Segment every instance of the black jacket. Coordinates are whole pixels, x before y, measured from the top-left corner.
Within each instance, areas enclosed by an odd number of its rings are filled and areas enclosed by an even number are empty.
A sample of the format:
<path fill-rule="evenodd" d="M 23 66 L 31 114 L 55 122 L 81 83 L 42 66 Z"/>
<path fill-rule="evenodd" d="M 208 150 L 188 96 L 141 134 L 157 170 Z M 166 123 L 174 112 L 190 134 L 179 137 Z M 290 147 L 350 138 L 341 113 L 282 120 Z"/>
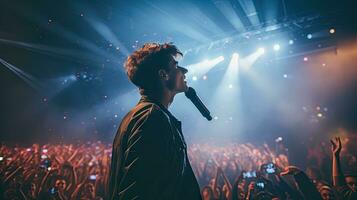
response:
<path fill-rule="evenodd" d="M 108 189 L 108 199 L 123 199 L 127 200 L 134 199 L 153 199 L 157 200 L 164 199 L 172 200 L 179 199 L 185 200 L 196 199 L 201 199 L 199 187 L 191 167 L 188 159 L 186 145 L 182 134 L 181 123 L 162 105 L 150 99 L 146 96 L 143 96 L 139 103 L 123 119 L 114 140 L 113 147 Z"/>

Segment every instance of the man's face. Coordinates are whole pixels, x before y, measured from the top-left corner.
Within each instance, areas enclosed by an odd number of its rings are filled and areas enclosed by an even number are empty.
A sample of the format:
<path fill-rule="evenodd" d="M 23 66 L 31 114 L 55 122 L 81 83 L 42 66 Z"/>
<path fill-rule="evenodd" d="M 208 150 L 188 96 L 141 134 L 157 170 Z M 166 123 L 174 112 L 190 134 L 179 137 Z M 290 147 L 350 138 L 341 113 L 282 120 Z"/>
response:
<path fill-rule="evenodd" d="M 64 191 L 66 187 L 66 181 L 61 179 L 57 180 L 56 179 L 55 186 L 59 191 Z"/>
<path fill-rule="evenodd" d="M 348 186 L 354 191 L 356 191 L 357 189 L 357 182 L 356 177 L 348 176 L 344 178 L 346 179 L 345 180 Z"/>
<path fill-rule="evenodd" d="M 320 193 L 323 200 L 327 200 L 334 199 L 333 197 L 333 193 L 329 190 L 325 189 L 323 189 Z"/>
<path fill-rule="evenodd" d="M 168 75 L 167 86 L 168 88 L 176 93 L 179 93 L 184 92 L 188 90 L 187 82 L 185 80 L 186 76 L 184 74 L 183 70 L 178 67 L 178 62 L 171 58 L 170 61 L 169 66 L 169 70 L 167 70 Z"/>

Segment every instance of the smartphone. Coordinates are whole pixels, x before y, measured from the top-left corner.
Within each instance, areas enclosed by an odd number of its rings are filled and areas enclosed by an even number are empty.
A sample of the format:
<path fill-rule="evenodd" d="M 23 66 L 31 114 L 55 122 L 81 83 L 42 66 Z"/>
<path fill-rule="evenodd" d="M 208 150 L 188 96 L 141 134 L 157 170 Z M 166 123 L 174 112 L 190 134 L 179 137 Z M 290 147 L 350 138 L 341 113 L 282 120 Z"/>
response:
<path fill-rule="evenodd" d="M 274 163 L 269 163 L 263 166 L 264 169 L 267 174 L 274 174 L 276 171 L 276 165 L 275 167 Z"/>
<path fill-rule="evenodd" d="M 256 177 L 256 172 L 254 171 L 250 171 L 246 172 L 243 172 L 243 178 L 256 178 L 257 176 Z"/>
<path fill-rule="evenodd" d="M 49 190 L 50 194 L 55 194 L 57 191 L 55 187 L 53 187 Z"/>
<path fill-rule="evenodd" d="M 264 182 L 256 182 L 255 184 L 258 189 L 264 189 L 265 186 Z"/>
<path fill-rule="evenodd" d="M 96 180 L 96 175 L 90 175 L 89 178 L 91 180 Z"/>

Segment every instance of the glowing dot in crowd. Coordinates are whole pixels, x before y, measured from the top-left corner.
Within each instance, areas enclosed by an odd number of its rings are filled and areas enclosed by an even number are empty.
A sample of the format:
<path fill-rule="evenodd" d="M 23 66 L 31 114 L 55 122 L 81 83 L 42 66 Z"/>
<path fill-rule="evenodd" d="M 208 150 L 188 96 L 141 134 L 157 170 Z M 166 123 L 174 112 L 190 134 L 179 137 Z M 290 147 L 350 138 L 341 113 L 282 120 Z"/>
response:
<path fill-rule="evenodd" d="M 119 116 L 116 114 L 113 116 L 116 118 Z"/>
<path fill-rule="evenodd" d="M 332 28 L 328 31 L 332 34 L 336 33 L 335 32 L 335 29 L 333 28 Z"/>
<path fill-rule="evenodd" d="M 46 159 L 48 157 L 45 155 L 41 155 L 42 160 L 43 159 Z"/>
<path fill-rule="evenodd" d="M 230 84 L 229 83 L 228 88 L 232 89 L 230 88 L 233 88 L 233 86 L 234 85 Z"/>
<path fill-rule="evenodd" d="M 52 19 L 50 19 L 49 18 L 48 23 L 51 23 L 52 21 Z"/>
<path fill-rule="evenodd" d="M 325 67 L 327 65 L 324 63 L 322 63 L 322 66 Z"/>
<path fill-rule="evenodd" d="M 31 148 L 27 148 L 26 152 L 27 150 L 28 152 L 31 151 Z"/>
<path fill-rule="evenodd" d="M 43 98 L 43 102 L 47 102 L 47 98 Z"/>
<path fill-rule="evenodd" d="M 319 105 L 318 107 L 317 105 L 316 110 L 320 110 L 321 109 Z"/>
<path fill-rule="evenodd" d="M 279 44 L 275 44 L 273 47 L 274 50 L 276 51 L 280 50 L 280 45 Z"/>
<path fill-rule="evenodd" d="M 197 81 L 197 76 L 193 76 L 192 79 L 193 81 Z"/>
<path fill-rule="evenodd" d="M 82 17 L 85 15 L 82 13 L 79 15 Z"/>
<path fill-rule="evenodd" d="M 304 57 L 303 59 L 304 61 L 308 61 L 308 57 Z"/>
<path fill-rule="evenodd" d="M 281 137 L 279 137 L 275 139 L 276 142 L 280 142 L 284 139 Z"/>
<path fill-rule="evenodd" d="M 216 116 L 215 115 L 214 120 L 218 120 L 218 117 Z"/>
<path fill-rule="evenodd" d="M 320 118 L 322 118 L 323 117 L 322 113 L 319 113 L 316 115 Z"/>
<path fill-rule="evenodd" d="M 98 118 L 94 117 L 92 118 L 95 120 Z"/>
<path fill-rule="evenodd" d="M 120 47 L 116 47 L 116 50 L 120 50 Z"/>
<path fill-rule="evenodd" d="M 328 108 L 326 107 L 324 107 L 324 111 L 327 112 L 328 110 Z"/>
<path fill-rule="evenodd" d="M 203 76 L 203 80 L 207 80 L 208 77 L 205 75 Z"/>
<path fill-rule="evenodd" d="M 312 34 L 307 34 L 307 38 L 310 39 L 312 39 Z"/>
<path fill-rule="evenodd" d="M 3 161 L 3 157 L 1 155 L 0 160 L 1 161 Z"/>
<path fill-rule="evenodd" d="M 67 116 L 63 116 L 63 119 L 66 120 L 67 118 Z"/>
<path fill-rule="evenodd" d="M 47 153 L 49 151 L 47 149 L 43 149 L 42 151 L 43 153 Z"/>
<path fill-rule="evenodd" d="M 286 74 L 284 74 L 283 77 L 286 78 L 289 76 Z"/>
<path fill-rule="evenodd" d="M 291 45 L 295 43 L 294 42 L 293 40 L 289 40 L 289 44 Z"/>

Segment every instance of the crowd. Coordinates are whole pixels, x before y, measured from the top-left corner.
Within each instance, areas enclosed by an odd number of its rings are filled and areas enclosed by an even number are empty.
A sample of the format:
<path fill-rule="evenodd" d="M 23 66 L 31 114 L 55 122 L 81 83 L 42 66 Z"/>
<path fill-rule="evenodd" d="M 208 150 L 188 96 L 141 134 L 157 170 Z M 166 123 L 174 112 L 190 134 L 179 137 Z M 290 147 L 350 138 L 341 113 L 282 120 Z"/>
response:
<path fill-rule="evenodd" d="M 323 143 L 310 148 L 307 155 L 307 164 L 305 171 L 289 163 L 288 150 L 282 145 L 271 148 L 268 144 L 254 145 L 249 143 L 241 144 L 230 144 L 222 146 L 198 143 L 189 145 L 188 152 L 190 161 L 200 185 L 203 200 L 257 199 L 306 199 L 310 200 L 327 199 L 357 199 L 356 188 L 356 175 L 353 170 L 357 170 L 355 155 L 345 152 L 341 155 L 342 144 L 340 138 L 334 138 L 329 145 Z M 27 148 L 17 146 L 13 147 L 1 145 L 0 152 L 0 199 L 59 199 L 63 200 L 78 199 L 105 199 L 105 194 L 111 157 L 111 145 L 102 143 L 98 141 L 75 145 L 71 144 L 47 144 L 43 145 L 35 144 Z M 341 163 L 346 170 L 342 170 Z"/>

